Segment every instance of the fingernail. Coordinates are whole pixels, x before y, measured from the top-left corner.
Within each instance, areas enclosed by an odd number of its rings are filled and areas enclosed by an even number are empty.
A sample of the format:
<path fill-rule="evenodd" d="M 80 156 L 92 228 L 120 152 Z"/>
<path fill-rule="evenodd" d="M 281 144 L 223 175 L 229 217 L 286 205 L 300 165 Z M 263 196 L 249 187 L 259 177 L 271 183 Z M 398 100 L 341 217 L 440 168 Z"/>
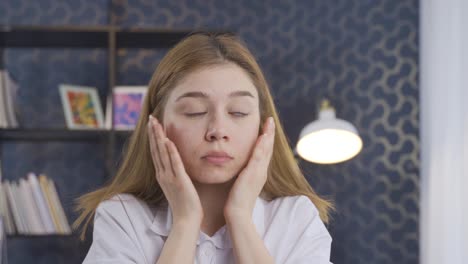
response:
<path fill-rule="evenodd" d="M 273 117 L 270 117 L 269 119 L 270 129 L 273 130 L 274 130 L 275 126 L 274 120 Z"/>

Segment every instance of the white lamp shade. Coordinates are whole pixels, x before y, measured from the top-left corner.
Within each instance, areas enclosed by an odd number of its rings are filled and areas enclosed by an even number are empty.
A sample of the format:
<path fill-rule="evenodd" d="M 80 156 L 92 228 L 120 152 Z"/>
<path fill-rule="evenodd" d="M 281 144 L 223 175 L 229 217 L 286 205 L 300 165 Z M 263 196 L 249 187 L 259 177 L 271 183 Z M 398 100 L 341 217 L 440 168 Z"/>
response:
<path fill-rule="evenodd" d="M 358 154 L 362 148 L 363 143 L 357 132 L 356 128 L 350 123 L 344 120 L 338 119 L 335 116 L 335 112 L 332 107 L 331 109 L 325 109 L 320 111 L 319 115 L 319 119 L 309 124 L 302 129 L 296 148 L 298 154 L 304 159 L 311 162 L 323 164 L 329 164 L 338 163 L 350 159 Z"/>

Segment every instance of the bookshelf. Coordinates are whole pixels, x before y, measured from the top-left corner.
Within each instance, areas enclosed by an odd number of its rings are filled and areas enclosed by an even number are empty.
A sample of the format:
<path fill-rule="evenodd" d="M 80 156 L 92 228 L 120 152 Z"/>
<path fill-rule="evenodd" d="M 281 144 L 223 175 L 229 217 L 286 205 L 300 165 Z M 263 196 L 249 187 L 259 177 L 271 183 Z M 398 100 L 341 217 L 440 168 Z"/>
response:
<path fill-rule="evenodd" d="M 8 48 L 39 48 L 43 49 L 54 48 L 75 48 L 79 49 L 86 48 L 96 48 L 105 49 L 108 54 L 108 86 L 107 90 L 111 95 L 116 84 L 117 50 L 128 48 L 163 49 L 170 48 L 193 30 L 172 30 L 161 28 L 148 28 L 140 29 L 109 26 L 6 26 L 0 26 L 0 68 L 3 68 L 4 50 Z M 0 160 L 9 153 L 3 153 L 2 142 L 13 143 L 17 141 L 39 143 L 54 141 L 77 142 L 92 142 L 106 149 L 105 166 L 107 178 L 115 174 L 117 139 L 130 137 L 131 132 L 127 131 L 107 130 L 103 129 L 97 130 L 70 130 L 65 127 L 61 128 L 21 128 L 21 123 L 19 128 L 0 128 Z M 11 247 L 22 247 L 21 240 L 27 240 L 31 242 L 26 247 L 36 247 L 44 243 L 54 244 L 53 248 L 62 249 L 84 248 L 82 244 L 77 244 L 78 238 L 77 234 L 66 235 L 56 234 L 37 235 L 18 234 L 7 236 Z M 223 30 L 210 30 L 210 32 L 227 32 Z M 28 89 L 28 87 L 20 87 L 20 89 Z M 106 98 L 100 98 L 103 103 Z"/>
<path fill-rule="evenodd" d="M 108 48 L 110 52 L 111 44 L 115 44 L 115 48 L 167 48 L 172 46 L 193 30 L 174 30 L 154 28 L 122 28 L 110 26 L 6 26 L 0 26 L 0 43 L 1 47 L 24 47 L 47 48 L 55 48 L 59 47 L 68 48 Z"/>
<path fill-rule="evenodd" d="M 0 129 L 0 139 L 3 141 L 46 141 L 70 141 L 93 140 L 100 141 L 105 140 L 106 136 L 110 133 L 110 131 L 101 129 L 97 130 L 79 130 L 57 129 L 24 129 L 16 128 L 12 129 L 6 128 L 8 129 Z M 116 133 L 124 134 L 125 133 L 129 133 L 131 132 L 116 131 Z"/>

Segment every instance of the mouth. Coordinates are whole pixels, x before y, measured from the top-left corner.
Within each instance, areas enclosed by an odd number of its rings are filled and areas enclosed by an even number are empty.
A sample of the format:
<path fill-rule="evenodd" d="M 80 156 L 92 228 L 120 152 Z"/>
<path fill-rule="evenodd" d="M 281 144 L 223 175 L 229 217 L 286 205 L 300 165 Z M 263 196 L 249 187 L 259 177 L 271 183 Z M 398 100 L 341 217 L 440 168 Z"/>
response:
<path fill-rule="evenodd" d="M 222 165 L 232 160 L 233 158 L 226 153 L 222 152 L 212 152 L 202 157 L 202 160 L 215 165 Z"/>

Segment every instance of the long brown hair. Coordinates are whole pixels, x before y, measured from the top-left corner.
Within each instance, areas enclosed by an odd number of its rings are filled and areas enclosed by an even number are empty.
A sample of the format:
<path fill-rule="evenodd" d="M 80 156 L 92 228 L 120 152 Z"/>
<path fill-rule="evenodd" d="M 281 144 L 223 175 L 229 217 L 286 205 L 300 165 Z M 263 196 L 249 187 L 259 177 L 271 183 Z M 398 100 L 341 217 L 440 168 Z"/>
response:
<path fill-rule="evenodd" d="M 122 163 L 116 175 L 109 184 L 95 191 L 85 194 L 77 199 L 76 210 L 80 215 L 73 224 L 74 230 L 84 223 L 80 238 L 84 239 L 86 229 L 94 215 L 96 209 L 99 203 L 110 198 L 119 193 L 128 193 L 150 204 L 158 204 L 166 199 L 156 179 L 150 151 L 147 130 L 148 116 L 151 114 L 161 120 L 167 99 L 173 88 L 188 74 L 202 68 L 228 63 L 234 63 L 245 71 L 258 91 L 261 122 L 261 127 L 267 117 L 272 116 L 276 125 L 274 149 L 269 167 L 267 180 L 262 191 L 262 197 L 269 200 L 285 196 L 306 195 L 318 209 L 321 218 L 326 224 L 329 219 L 329 212 L 332 207 L 331 202 L 319 197 L 307 181 L 298 166 L 283 130 L 267 83 L 263 74 L 253 55 L 241 41 L 232 34 L 221 34 L 198 32 L 187 37 L 169 51 L 159 64 L 151 79 L 148 92 L 145 98 L 139 120 L 126 148 Z"/>

